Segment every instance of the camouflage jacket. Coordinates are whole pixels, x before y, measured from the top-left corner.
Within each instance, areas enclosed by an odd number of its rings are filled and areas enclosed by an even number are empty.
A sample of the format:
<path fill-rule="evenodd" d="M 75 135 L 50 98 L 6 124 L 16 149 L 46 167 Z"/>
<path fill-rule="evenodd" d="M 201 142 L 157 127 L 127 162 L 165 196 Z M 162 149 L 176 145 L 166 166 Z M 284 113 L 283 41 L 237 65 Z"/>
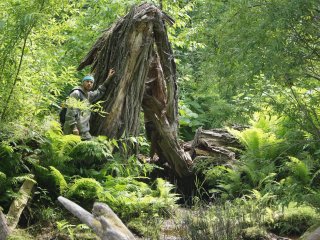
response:
<path fill-rule="evenodd" d="M 105 86 L 101 85 L 94 91 L 90 91 L 86 93 L 82 87 L 77 87 L 73 89 L 71 94 L 70 94 L 69 98 L 74 98 L 81 101 L 85 107 L 82 111 L 81 109 L 72 107 L 68 107 L 67 110 L 64 124 L 63 129 L 64 134 L 71 134 L 76 125 L 82 140 L 87 140 L 91 139 L 90 130 L 90 126 L 89 122 L 90 120 L 91 112 L 89 108 L 90 104 L 100 99 L 104 94 L 106 90 Z"/>

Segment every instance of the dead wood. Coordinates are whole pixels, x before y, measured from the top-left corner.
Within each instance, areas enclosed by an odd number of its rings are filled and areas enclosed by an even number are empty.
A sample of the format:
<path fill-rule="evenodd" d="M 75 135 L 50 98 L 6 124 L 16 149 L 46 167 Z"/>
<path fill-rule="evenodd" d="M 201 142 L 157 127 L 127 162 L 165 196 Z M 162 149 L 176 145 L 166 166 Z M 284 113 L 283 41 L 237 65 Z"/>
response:
<path fill-rule="evenodd" d="M 9 234 L 9 230 L 5 216 L 1 210 L 0 211 L 0 240 L 6 240 Z"/>
<path fill-rule="evenodd" d="M 6 216 L 8 222 L 8 226 L 10 230 L 11 231 L 16 228 L 23 210 L 27 204 L 27 203 L 30 198 L 35 181 L 31 179 L 26 179 L 22 185 L 18 193 L 18 195 L 13 201 L 10 206 L 9 210 Z"/>
<path fill-rule="evenodd" d="M 6 240 L 9 235 L 17 226 L 18 223 L 20 219 L 20 217 L 31 195 L 33 186 L 34 186 L 35 182 L 33 179 L 26 179 L 20 188 L 18 195 L 13 201 L 11 204 L 8 212 L 5 216 L 0 208 L 0 240 Z"/>
<path fill-rule="evenodd" d="M 200 161 L 209 159 L 214 165 L 232 165 L 238 157 L 243 147 L 236 138 L 232 135 L 225 129 L 214 129 L 206 130 L 199 128 L 196 132 L 194 139 L 190 142 L 184 145 L 184 150 L 189 152 L 195 164 L 196 164 Z"/>
<path fill-rule="evenodd" d="M 115 68 L 116 76 L 107 84 L 107 93 L 103 99 L 103 108 L 108 114 L 104 117 L 98 114 L 93 114 L 91 121 L 92 135 L 105 135 L 111 138 L 116 138 L 137 136 L 140 130 L 139 117 L 142 108 L 146 119 L 153 126 L 151 142 L 153 152 L 157 153 L 161 160 L 168 163 L 178 176 L 186 176 L 191 173 L 189 168 L 192 163 L 189 155 L 183 151 L 177 140 L 178 124 L 178 101 L 176 77 L 176 67 L 172 50 L 167 35 L 165 22 L 172 24 L 174 20 L 153 5 L 145 3 L 141 5 L 132 7 L 131 11 L 106 31 L 96 42 L 79 66 L 79 70 L 90 64 L 96 80 L 95 87 L 99 86 L 105 79 L 110 68 Z"/>
<path fill-rule="evenodd" d="M 132 234 L 118 217 L 107 204 L 101 203 L 95 203 L 93 207 L 92 214 L 87 211 L 75 203 L 61 196 L 57 199 L 64 207 L 74 215 L 80 219 L 80 221 L 92 228 L 95 233 L 103 240 L 134 240 L 135 238 L 133 234 Z"/>

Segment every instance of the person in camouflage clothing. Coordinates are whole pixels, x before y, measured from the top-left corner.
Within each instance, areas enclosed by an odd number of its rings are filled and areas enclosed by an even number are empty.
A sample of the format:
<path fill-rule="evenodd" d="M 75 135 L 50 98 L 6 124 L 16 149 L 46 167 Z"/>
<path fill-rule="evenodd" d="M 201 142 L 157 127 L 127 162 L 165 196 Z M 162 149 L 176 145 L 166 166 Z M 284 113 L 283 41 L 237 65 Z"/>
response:
<path fill-rule="evenodd" d="M 63 126 L 63 130 L 64 134 L 71 134 L 80 135 L 82 140 L 90 140 L 92 137 L 90 133 L 90 126 L 89 122 L 91 114 L 89 107 L 89 105 L 98 100 L 104 95 L 106 90 L 106 85 L 116 72 L 112 69 L 110 69 L 107 78 L 95 91 L 91 91 L 93 86 L 94 80 L 93 76 L 85 76 L 82 80 L 82 85 L 73 89 L 69 97 L 70 98 L 74 98 L 82 102 L 87 108 L 83 110 L 78 109 L 80 108 L 68 107 L 67 109 L 65 118 L 65 122 Z"/>

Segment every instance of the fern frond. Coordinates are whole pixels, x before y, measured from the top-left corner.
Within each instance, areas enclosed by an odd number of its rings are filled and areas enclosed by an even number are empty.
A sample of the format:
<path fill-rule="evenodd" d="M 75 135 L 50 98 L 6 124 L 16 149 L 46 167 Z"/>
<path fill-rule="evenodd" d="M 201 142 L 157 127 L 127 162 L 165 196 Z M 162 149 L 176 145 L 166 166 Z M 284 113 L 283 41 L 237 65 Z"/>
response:
<path fill-rule="evenodd" d="M 67 183 L 64 177 L 59 170 L 55 168 L 52 166 L 50 166 L 51 173 L 54 179 L 57 186 L 59 187 L 60 193 L 61 195 L 67 188 Z"/>
<path fill-rule="evenodd" d="M 290 171 L 291 171 L 293 179 L 294 179 L 298 182 L 304 185 L 310 184 L 311 180 L 311 172 L 307 164 L 295 157 L 290 156 L 288 157 L 290 161 L 291 162 L 287 162 L 286 166 L 287 166 Z"/>
<path fill-rule="evenodd" d="M 99 195 L 103 193 L 103 188 L 99 182 L 92 178 L 79 178 L 81 179 L 76 179 L 67 192 L 67 196 L 83 201 L 93 201 L 99 198 Z"/>
<path fill-rule="evenodd" d="M 37 182 L 34 179 L 34 175 L 32 174 L 24 174 L 26 175 L 22 175 L 11 178 L 11 182 L 12 184 L 16 184 L 22 182 L 26 180 L 29 180 L 35 183 Z"/>

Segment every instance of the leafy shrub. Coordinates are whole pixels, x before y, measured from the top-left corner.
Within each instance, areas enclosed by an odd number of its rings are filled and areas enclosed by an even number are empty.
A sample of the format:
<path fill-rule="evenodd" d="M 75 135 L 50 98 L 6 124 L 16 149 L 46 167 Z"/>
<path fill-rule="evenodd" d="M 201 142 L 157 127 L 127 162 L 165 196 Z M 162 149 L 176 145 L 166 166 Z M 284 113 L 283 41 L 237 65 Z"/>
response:
<path fill-rule="evenodd" d="M 269 224 L 268 228 L 276 233 L 280 234 L 291 235 L 300 235 L 304 233 L 307 229 L 316 223 L 320 221 L 319 214 L 315 208 L 304 204 L 300 205 L 294 202 L 291 202 L 285 207 L 279 209 L 273 214 L 275 215 L 273 223 Z"/>

